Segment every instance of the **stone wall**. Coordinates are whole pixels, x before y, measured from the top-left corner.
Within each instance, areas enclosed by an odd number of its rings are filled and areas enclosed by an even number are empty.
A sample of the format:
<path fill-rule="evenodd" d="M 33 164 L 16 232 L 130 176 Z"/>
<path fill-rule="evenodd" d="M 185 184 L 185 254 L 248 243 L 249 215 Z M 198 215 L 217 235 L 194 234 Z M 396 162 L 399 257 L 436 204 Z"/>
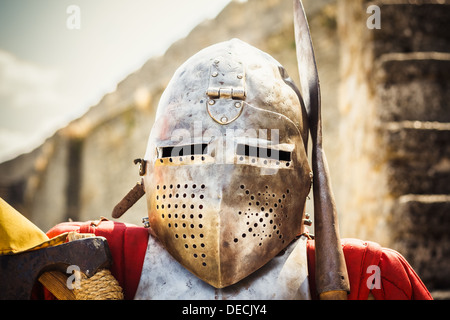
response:
<path fill-rule="evenodd" d="M 450 3 L 446 1 L 347 1 L 339 1 L 339 28 L 342 52 L 341 117 L 342 173 L 346 188 L 341 194 L 343 235 L 370 239 L 397 250 L 404 255 L 430 289 L 441 289 L 450 287 L 450 245 L 449 241 L 450 219 L 450 113 L 449 109 L 450 51 L 450 39 L 447 34 L 450 27 Z M 369 29 L 365 24 L 370 15 L 365 12 L 369 5 L 378 5 L 381 15 L 381 29 Z"/>

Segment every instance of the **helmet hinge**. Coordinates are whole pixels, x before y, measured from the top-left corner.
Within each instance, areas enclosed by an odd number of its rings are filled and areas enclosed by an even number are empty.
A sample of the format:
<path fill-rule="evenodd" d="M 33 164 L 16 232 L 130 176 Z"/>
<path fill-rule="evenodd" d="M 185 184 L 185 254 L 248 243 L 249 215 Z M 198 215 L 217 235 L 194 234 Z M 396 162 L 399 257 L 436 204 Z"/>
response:
<path fill-rule="evenodd" d="M 246 96 L 245 81 L 245 75 L 243 63 L 234 59 L 231 57 L 223 58 L 225 57 L 219 57 L 213 60 L 213 63 L 210 68 L 210 72 L 209 85 L 206 93 L 209 98 L 207 102 L 207 110 L 211 117 L 217 122 L 221 124 L 227 124 L 238 118 L 242 111 L 244 105 L 241 100 L 244 100 Z"/>

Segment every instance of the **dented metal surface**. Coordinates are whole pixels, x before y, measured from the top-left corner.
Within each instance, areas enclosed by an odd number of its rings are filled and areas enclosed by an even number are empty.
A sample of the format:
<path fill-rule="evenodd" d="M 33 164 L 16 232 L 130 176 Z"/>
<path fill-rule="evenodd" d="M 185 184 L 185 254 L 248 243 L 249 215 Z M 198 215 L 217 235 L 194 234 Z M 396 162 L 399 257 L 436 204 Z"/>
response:
<path fill-rule="evenodd" d="M 305 150 L 308 130 L 305 111 L 299 93 L 280 64 L 267 54 L 237 39 L 205 48 L 191 58 L 177 70 L 161 98 L 145 157 L 146 166 L 144 180 L 149 213 L 149 223 L 152 230 L 170 254 L 186 268 L 201 279 L 218 288 L 229 286 L 244 278 L 267 263 L 292 241 L 302 230 L 305 201 L 311 187 L 310 170 Z M 219 67 L 220 63 L 229 67 Z"/>

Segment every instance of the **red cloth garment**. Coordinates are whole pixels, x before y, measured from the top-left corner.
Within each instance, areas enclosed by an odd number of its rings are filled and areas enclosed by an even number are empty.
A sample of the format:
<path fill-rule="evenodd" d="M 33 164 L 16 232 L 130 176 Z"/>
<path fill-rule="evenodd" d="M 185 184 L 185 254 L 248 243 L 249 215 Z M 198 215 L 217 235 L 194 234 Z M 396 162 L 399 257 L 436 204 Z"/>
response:
<path fill-rule="evenodd" d="M 355 239 L 341 239 L 344 254 L 350 283 L 350 293 L 347 299 L 354 300 L 367 300 L 370 293 L 378 300 L 432 300 L 431 296 L 427 289 L 418 276 L 401 254 L 394 250 L 383 248 L 377 243 Z M 51 238 L 65 232 L 75 231 L 81 233 L 91 233 L 107 238 L 113 261 L 111 272 L 124 290 L 125 299 L 133 299 L 138 286 L 141 274 L 149 236 L 147 229 L 133 225 L 119 222 L 101 220 L 99 221 L 76 222 L 60 223 L 46 233 Z M 314 240 L 307 240 L 308 269 L 311 295 L 313 299 L 318 299 L 315 284 L 315 244 Z"/>
<path fill-rule="evenodd" d="M 101 236 L 107 239 L 113 262 L 110 270 L 112 274 L 117 280 L 124 291 L 124 298 L 127 300 L 133 299 L 137 289 L 139 282 L 148 241 L 148 230 L 143 227 L 139 227 L 131 224 L 105 220 L 99 220 L 101 221 L 71 222 L 58 224 L 47 232 L 47 236 L 51 238 L 58 235 L 66 232 L 75 231 L 79 233 L 92 233 L 97 236 Z"/>
<path fill-rule="evenodd" d="M 374 242 L 366 241 L 351 239 L 341 239 L 350 283 L 350 293 L 347 298 L 350 300 L 367 300 L 371 292 L 376 300 L 432 300 L 430 293 L 412 268 L 401 254 L 394 250 L 382 247 Z M 315 243 L 312 239 L 307 242 L 307 249 L 310 289 L 313 299 L 318 299 L 315 284 Z"/>

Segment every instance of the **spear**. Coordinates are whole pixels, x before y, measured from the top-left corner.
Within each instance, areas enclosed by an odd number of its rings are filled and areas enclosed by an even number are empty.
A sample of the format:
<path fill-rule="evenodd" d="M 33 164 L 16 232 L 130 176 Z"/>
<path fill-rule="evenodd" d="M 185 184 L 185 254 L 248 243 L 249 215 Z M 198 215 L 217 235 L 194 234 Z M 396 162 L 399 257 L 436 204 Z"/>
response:
<path fill-rule="evenodd" d="M 294 23 L 297 57 L 301 90 L 308 116 L 312 141 L 312 157 L 314 210 L 315 256 L 316 263 L 315 278 L 317 291 L 321 300 L 345 300 L 350 289 L 347 271 L 342 247 L 340 242 L 337 212 L 330 180 L 328 166 L 322 143 L 321 109 L 320 86 L 312 41 L 308 24 L 303 5 L 301 0 L 294 0 Z"/>

